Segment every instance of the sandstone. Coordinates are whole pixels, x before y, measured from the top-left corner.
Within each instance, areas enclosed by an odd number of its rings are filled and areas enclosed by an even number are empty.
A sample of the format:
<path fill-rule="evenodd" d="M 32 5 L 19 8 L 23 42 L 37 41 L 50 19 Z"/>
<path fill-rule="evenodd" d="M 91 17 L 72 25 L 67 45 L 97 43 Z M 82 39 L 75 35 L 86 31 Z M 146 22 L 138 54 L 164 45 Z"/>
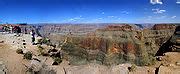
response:
<path fill-rule="evenodd" d="M 99 30 L 112 31 L 132 31 L 133 29 L 134 28 L 130 25 L 124 24 L 116 24 L 114 25 L 110 25 L 103 29 L 99 29 Z"/>
<path fill-rule="evenodd" d="M 174 29 L 176 28 L 175 25 L 165 24 L 155 24 L 152 29 L 155 30 L 161 30 Z"/>
<path fill-rule="evenodd" d="M 129 72 L 129 74 L 155 74 L 155 68 L 147 67 L 137 67 L 135 71 Z"/>
<path fill-rule="evenodd" d="M 177 68 L 172 67 L 160 66 L 159 69 L 158 74 L 180 74 L 180 67 L 175 67 Z"/>

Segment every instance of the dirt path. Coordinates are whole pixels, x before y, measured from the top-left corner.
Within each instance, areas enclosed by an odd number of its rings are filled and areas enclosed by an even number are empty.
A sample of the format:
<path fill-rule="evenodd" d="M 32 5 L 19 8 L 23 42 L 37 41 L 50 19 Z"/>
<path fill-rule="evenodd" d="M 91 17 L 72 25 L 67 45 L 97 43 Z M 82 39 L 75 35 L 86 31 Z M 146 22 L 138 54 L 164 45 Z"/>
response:
<path fill-rule="evenodd" d="M 8 73 L 6 74 L 25 74 L 25 66 L 22 64 L 26 62 L 27 61 L 23 60 L 22 55 L 16 54 L 18 53 L 14 52 L 16 51 L 9 48 L 11 47 L 5 44 L 0 44 L 0 58 L 2 58 L 8 70 Z"/>

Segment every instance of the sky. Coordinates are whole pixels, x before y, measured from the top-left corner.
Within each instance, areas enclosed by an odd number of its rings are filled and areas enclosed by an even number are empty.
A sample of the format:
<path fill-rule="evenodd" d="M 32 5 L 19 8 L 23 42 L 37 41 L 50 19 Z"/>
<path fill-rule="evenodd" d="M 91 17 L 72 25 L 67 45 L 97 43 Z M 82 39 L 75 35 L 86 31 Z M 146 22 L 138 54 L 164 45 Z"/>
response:
<path fill-rule="evenodd" d="M 180 23 L 180 0 L 0 0 L 0 23 Z"/>

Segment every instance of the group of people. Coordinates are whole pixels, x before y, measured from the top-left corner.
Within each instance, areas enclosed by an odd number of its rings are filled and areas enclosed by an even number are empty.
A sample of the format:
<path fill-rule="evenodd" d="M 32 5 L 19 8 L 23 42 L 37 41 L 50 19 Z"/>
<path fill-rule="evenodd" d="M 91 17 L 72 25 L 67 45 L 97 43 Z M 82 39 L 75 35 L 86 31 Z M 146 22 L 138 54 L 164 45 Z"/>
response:
<path fill-rule="evenodd" d="M 24 26 L 22 27 L 18 25 L 0 25 L 0 28 L 1 32 L 8 33 L 16 33 L 16 36 L 19 36 L 23 34 L 23 33 L 26 34 L 30 34 L 31 36 L 32 44 L 34 45 L 40 43 L 42 41 L 42 37 L 40 33 L 39 34 L 39 30 L 34 27 L 32 28 L 33 27 L 29 28 Z M 28 28 L 28 32 L 27 30 Z"/>
<path fill-rule="evenodd" d="M 15 33 L 21 33 L 21 28 L 18 26 L 8 25 L 4 25 L 6 26 L 2 26 L 2 32 Z"/>

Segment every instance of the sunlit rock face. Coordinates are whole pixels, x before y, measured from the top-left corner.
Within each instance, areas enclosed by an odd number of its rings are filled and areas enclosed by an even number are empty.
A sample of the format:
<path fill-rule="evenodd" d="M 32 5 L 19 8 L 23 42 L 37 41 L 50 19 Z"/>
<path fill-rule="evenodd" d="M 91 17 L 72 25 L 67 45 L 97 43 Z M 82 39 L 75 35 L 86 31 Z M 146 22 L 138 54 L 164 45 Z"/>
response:
<path fill-rule="evenodd" d="M 169 24 L 156 24 L 151 28 L 154 30 L 161 30 L 174 29 L 176 28 L 176 26 L 172 24 L 173 25 Z"/>
<path fill-rule="evenodd" d="M 103 29 L 99 29 L 99 30 L 110 31 L 132 31 L 133 29 L 133 27 L 127 24 L 117 24 L 115 25 L 111 24 L 113 25 L 108 25 L 107 27 Z"/>

